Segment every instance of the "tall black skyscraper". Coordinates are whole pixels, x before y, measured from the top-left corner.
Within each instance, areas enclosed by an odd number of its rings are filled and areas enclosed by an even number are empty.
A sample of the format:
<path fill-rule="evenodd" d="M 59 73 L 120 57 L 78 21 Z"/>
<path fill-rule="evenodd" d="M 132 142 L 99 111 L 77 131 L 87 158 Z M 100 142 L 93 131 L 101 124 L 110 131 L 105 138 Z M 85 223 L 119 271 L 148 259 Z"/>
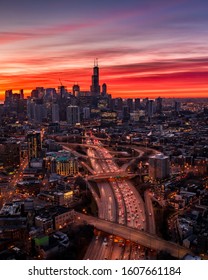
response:
<path fill-rule="evenodd" d="M 92 81 L 92 84 L 90 88 L 90 90 L 92 93 L 92 94 L 96 96 L 100 94 L 99 76 L 99 71 L 98 62 L 96 58 L 93 69 Z"/>
<path fill-rule="evenodd" d="M 162 112 L 162 98 L 158 97 L 156 100 L 156 113 L 161 114 Z"/>
<path fill-rule="evenodd" d="M 107 86 L 104 82 L 102 85 L 102 96 L 106 96 L 107 92 Z"/>
<path fill-rule="evenodd" d="M 61 99 L 65 98 L 67 93 L 67 90 L 65 86 L 62 85 L 58 87 L 59 95 Z"/>
<path fill-rule="evenodd" d="M 141 98 L 136 98 L 134 102 L 134 110 L 136 110 L 136 111 L 140 109 L 141 108 L 140 99 Z"/>
<path fill-rule="evenodd" d="M 128 98 L 126 102 L 128 107 L 129 107 L 130 112 L 133 112 L 133 99 L 129 98 Z"/>
<path fill-rule="evenodd" d="M 11 102 L 12 100 L 13 94 L 12 90 L 6 90 L 5 93 L 5 104 L 7 104 Z"/>
<path fill-rule="evenodd" d="M 40 132 L 32 131 L 27 134 L 28 150 L 28 157 L 29 161 L 33 158 L 37 158 L 41 156 L 42 147 L 41 134 Z"/>
<path fill-rule="evenodd" d="M 24 99 L 24 90 L 22 89 L 20 89 L 20 98 L 21 100 Z"/>
<path fill-rule="evenodd" d="M 64 86 L 62 85 L 58 87 L 58 94 L 59 98 L 58 103 L 60 110 L 59 108 L 60 116 L 60 121 L 66 121 L 66 116 L 67 100 L 67 88 Z"/>

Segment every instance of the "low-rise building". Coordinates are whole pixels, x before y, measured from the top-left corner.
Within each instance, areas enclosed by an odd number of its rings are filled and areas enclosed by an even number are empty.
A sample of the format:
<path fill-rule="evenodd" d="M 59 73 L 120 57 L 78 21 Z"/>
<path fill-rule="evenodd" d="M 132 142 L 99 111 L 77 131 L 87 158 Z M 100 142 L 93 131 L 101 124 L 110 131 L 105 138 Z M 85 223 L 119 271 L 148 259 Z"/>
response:
<path fill-rule="evenodd" d="M 44 160 L 45 164 L 45 168 L 46 168 L 48 172 L 52 173 L 56 173 L 63 176 L 71 176 L 77 174 L 79 170 L 77 158 L 73 156 L 70 152 L 64 151 L 60 151 L 58 152 L 48 153 L 45 158 Z"/>
<path fill-rule="evenodd" d="M 73 210 L 69 210 L 68 208 L 61 206 L 55 206 L 53 207 L 45 208 L 39 211 L 38 215 L 35 218 L 35 223 L 37 227 L 41 227 L 43 231 L 58 230 L 65 227 L 74 222 L 75 215 L 75 211 Z"/>

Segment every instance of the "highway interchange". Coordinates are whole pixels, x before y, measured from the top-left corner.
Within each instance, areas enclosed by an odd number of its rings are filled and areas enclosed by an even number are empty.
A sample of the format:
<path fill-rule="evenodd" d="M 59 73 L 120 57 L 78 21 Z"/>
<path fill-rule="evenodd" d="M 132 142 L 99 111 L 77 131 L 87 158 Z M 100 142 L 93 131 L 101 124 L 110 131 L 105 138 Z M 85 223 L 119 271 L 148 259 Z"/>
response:
<path fill-rule="evenodd" d="M 97 182 L 98 188 L 100 191 L 100 202 L 102 202 L 98 205 L 99 213 L 99 218 L 111 221 L 117 222 L 120 224 L 139 229 L 140 230 L 146 230 L 146 217 L 145 208 L 143 200 L 139 194 L 129 180 L 122 179 L 116 178 L 118 179 L 113 178 L 113 180 L 106 180 L 103 182 Z M 121 171 L 114 161 L 112 155 L 102 146 L 99 141 L 99 145 L 95 145 L 97 142 L 96 138 L 95 140 L 91 139 L 92 140 L 87 140 L 87 144 L 91 144 L 93 147 L 88 149 L 88 155 L 91 161 L 92 168 L 95 170 L 96 174 L 108 174 L 113 172 L 117 173 Z"/>
<path fill-rule="evenodd" d="M 153 205 L 151 200 L 156 200 L 149 189 L 144 194 L 144 200 L 130 181 L 124 176 L 117 176 L 118 174 L 122 175 L 126 174 L 126 166 L 119 168 L 110 152 L 106 149 L 98 139 L 91 134 L 90 137 L 86 137 L 87 156 L 91 164 L 92 176 L 87 176 L 91 179 L 99 178 L 101 179 L 96 181 L 99 193 L 97 193 L 86 177 L 88 186 L 94 197 L 98 207 L 98 218 L 87 216 L 82 214 L 78 214 L 78 218 L 88 223 L 93 225 L 102 232 L 108 233 L 105 238 L 98 236 L 94 238 L 89 246 L 84 259 L 143 259 L 148 257 L 144 252 L 153 250 L 156 257 L 156 253 L 162 250 L 169 253 L 176 258 L 181 258 L 190 251 L 182 247 L 177 244 L 166 241 L 160 238 L 156 234 L 156 230 Z M 122 238 L 123 246 L 118 242 L 113 242 L 116 236 Z M 131 243 L 126 243 L 127 239 Z M 139 156 L 142 156 L 142 151 Z M 139 249 L 142 246 L 143 250 Z M 144 248 L 149 248 L 148 250 Z"/>

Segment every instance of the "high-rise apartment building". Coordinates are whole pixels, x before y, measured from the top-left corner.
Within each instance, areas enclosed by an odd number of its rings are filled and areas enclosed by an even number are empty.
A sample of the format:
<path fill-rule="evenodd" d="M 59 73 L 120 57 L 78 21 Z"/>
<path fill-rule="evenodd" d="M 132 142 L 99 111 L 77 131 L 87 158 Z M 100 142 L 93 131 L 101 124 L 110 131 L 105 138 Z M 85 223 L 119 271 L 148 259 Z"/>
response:
<path fill-rule="evenodd" d="M 44 121 L 47 117 L 47 112 L 45 106 L 46 105 L 40 102 L 36 102 L 34 106 L 34 120 L 36 123 L 40 123 Z"/>
<path fill-rule="evenodd" d="M 27 134 L 28 150 L 28 157 L 29 161 L 33 158 L 37 158 L 41 156 L 42 148 L 42 146 L 41 133 L 37 131 L 32 131 Z"/>
<path fill-rule="evenodd" d="M 59 122 L 60 118 L 59 117 L 59 105 L 57 104 L 52 104 L 52 122 L 55 123 Z"/>
<path fill-rule="evenodd" d="M 83 119 L 85 120 L 90 119 L 90 108 L 88 107 L 84 107 L 83 110 Z"/>
<path fill-rule="evenodd" d="M 71 106 L 73 105 L 67 107 L 67 120 L 68 124 L 72 125 L 76 125 L 75 124 L 80 122 L 80 108 L 77 106 Z"/>
<path fill-rule="evenodd" d="M 157 179 L 162 179 L 168 177 L 170 173 L 169 164 L 169 157 L 162 154 L 158 154 L 149 158 L 149 177 L 154 180 Z"/>
<path fill-rule="evenodd" d="M 10 90 L 6 90 L 5 93 L 5 104 L 10 103 L 12 100 L 13 93 L 11 89 Z"/>
<path fill-rule="evenodd" d="M 147 100 L 146 107 L 146 114 L 150 119 L 153 115 L 154 113 L 154 100 Z"/>

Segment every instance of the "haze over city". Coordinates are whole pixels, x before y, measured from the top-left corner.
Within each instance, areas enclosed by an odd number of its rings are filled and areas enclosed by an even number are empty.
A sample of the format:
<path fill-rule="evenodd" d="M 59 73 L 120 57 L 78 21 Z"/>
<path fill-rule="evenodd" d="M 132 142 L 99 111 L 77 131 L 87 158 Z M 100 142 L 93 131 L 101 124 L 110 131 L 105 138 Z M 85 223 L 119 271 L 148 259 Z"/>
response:
<path fill-rule="evenodd" d="M 39 86 L 50 87 L 58 87 L 61 83 L 69 88 L 77 82 L 82 90 L 89 90 L 91 70 L 94 58 L 98 58 L 101 76 L 101 83 L 107 82 L 109 91 L 113 97 L 132 98 L 138 97 L 143 98 L 147 97 L 154 98 L 159 96 L 164 97 L 207 97 L 207 82 L 207 53 L 208 47 L 207 14 L 208 2 L 203 0 L 175 1 L 137 1 L 132 0 L 128 1 L 69 1 L 65 0 L 57 1 L 10 1 L 1 1 L 0 20 L 0 61 L 1 65 L 0 74 L 0 98 L 3 99 L 5 90 L 12 88 L 14 90 L 25 89 L 25 93 L 29 95 L 32 89 Z"/>

